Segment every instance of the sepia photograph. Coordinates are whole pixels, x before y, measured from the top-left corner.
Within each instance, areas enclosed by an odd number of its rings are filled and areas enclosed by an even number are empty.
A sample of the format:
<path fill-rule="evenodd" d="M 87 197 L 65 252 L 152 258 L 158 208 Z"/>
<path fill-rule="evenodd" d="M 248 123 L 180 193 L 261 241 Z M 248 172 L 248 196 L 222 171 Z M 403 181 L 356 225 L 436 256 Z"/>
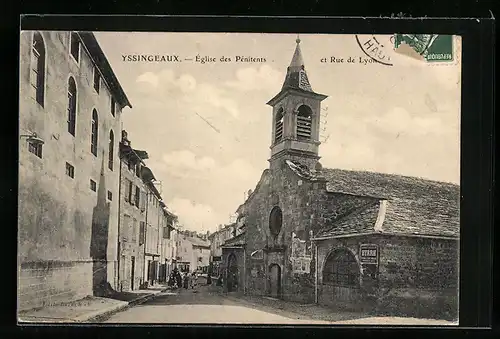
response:
<path fill-rule="evenodd" d="M 457 326 L 459 314 L 460 190 L 461 36 L 437 34 L 320 34 L 45 31 L 20 31 L 17 324 L 175 324 L 408 325 Z"/>

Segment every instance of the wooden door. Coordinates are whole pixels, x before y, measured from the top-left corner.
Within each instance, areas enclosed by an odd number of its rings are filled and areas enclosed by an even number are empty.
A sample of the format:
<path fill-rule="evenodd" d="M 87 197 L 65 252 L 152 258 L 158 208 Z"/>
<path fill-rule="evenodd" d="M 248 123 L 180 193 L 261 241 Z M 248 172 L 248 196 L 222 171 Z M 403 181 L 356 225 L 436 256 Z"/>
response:
<path fill-rule="evenodd" d="M 276 264 L 271 264 L 270 267 L 269 271 L 270 277 L 270 295 L 275 298 L 279 298 L 280 297 L 281 289 L 281 270 L 280 266 Z"/>

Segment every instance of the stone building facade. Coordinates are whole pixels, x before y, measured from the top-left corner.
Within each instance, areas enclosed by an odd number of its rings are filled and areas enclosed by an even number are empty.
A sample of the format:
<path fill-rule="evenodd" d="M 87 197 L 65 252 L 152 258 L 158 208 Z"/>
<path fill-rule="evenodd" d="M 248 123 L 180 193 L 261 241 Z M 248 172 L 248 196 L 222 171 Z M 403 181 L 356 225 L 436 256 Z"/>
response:
<path fill-rule="evenodd" d="M 237 270 L 239 289 L 253 295 L 265 295 L 307 303 L 313 302 L 333 306 L 352 307 L 371 307 L 403 313 L 412 308 L 403 305 L 413 305 L 413 313 L 421 314 L 433 301 L 443 307 L 433 307 L 434 311 L 447 309 L 450 317 L 456 316 L 457 302 L 459 220 L 460 189 L 458 185 L 395 175 L 323 168 L 319 161 L 319 132 L 321 101 L 327 97 L 313 91 L 307 77 L 298 39 L 297 45 L 281 91 L 267 103 L 273 108 L 271 156 L 269 168 L 264 171 L 255 189 L 238 209 L 238 219 L 244 232 L 226 243 L 222 250 L 226 273 Z M 433 281 L 430 276 L 440 277 Z"/>
<path fill-rule="evenodd" d="M 121 170 L 120 177 L 120 205 L 119 238 L 118 250 L 119 254 L 119 283 L 118 290 L 123 291 L 137 290 L 143 283 L 144 281 L 143 275 L 145 258 L 145 247 L 144 232 L 146 220 L 146 201 L 148 189 L 142 178 L 141 168 L 145 166 L 143 160 L 148 158 L 147 152 L 133 149 L 127 132 L 123 130 L 120 145 L 120 166 Z"/>
<path fill-rule="evenodd" d="M 231 224 L 225 225 L 220 225 L 217 231 L 209 235 L 208 239 L 210 242 L 210 268 L 213 276 L 217 277 L 222 274 L 223 261 L 222 258 L 222 247 L 226 241 L 233 237 L 234 230 L 235 224 Z"/>
<path fill-rule="evenodd" d="M 191 270 L 199 270 L 204 272 L 204 273 L 208 271 L 208 269 L 210 262 L 210 242 L 197 236 L 193 237 L 190 237 L 189 240 L 192 244 L 193 252 L 193 256 L 192 261 Z"/>
<path fill-rule="evenodd" d="M 165 214 L 163 210 L 165 206 L 162 200 L 160 193 L 153 183 L 154 177 L 150 169 L 144 166 L 143 171 L 143 178 L 146 184 L 148 191 L 146 205 L 146 220 L 144 238 L 145 236 L 145 252 L 144 281 L 151 285 L 159 281 L 160 275 L 162 236 L 162 225 L 167 223 L 164 222 Z"/>
<path fill-rule="evenodd" d="M 108 282 L 116 287 L 117 267 L 116 248 L 118 235 L 119 139 L 122 109 L 131 105 L 96 40 L 93 34 L 88 32 L 50 31 L 37 32 L 24 30 L 20 36 L 19 189 L 18 232 L 18 302 L 20 310 L 76 299 L 87 295 L 99 294 Z M 103 194 L 101 206 L 97 206 L 99 189 Z"/>
<path fill-rule="evenodd" d="M 177 251 L 176 255 L 177 267 L 181 272 L 191 272 L 193 265 L 193 245 L 191 241 L 189 241 L 189 236 L 186 231 L 182 231 L 177 233 L 177 240 L 176 238 L 177 246 Z"/>

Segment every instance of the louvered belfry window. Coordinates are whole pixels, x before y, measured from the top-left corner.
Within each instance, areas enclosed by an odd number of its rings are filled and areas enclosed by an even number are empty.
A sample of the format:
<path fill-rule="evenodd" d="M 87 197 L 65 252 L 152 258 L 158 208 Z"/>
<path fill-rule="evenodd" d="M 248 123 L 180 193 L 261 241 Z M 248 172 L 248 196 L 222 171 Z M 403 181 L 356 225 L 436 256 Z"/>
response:
<path fill-rule="evenodd" d="M 275 134 L 275 142 L 278 142 L 282 140 L 283 134 L 284 111 L 283 109 L 284 108 L 280 108 L 277 113 L 276 117 Z"/>
<path fill-rule="evenodd" d="M 312 124 L 312 111 L 307 105 L 303 105 L 299 107 L 297 117 L 297 140 L 311 140 Z"/>

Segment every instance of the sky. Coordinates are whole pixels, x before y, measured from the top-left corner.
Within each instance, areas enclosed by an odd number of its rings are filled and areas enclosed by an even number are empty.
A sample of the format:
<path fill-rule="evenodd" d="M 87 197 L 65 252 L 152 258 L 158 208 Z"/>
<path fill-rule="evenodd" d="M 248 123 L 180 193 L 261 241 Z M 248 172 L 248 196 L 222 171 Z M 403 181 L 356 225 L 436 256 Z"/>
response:
<path fill-rule="evenodd" d="M 161 193 L 168 208 L 177 214 L 184 228 L 199 231 L 215 231 L 218 224 L 228 223 L 230 216 L 244 200 L 246 191 L 254 189 L 268 163 L 270 155 L 272 108 L 265 103 L 279 92 L 296 46 L 296 34 L 202 33 L 94 32 L 98 41 L 132 105 L 132 109 L 123 109 L 122 121 L 134 148 L 147 151 L 150 157 L 146 162 L 161 183 Z M 329 96 L 322 103 L 320 161 L 324 167 L 374 171 L 414 176 L 459 184 L 460 173 L 460 44 L 456 45 L 456 57 L 454 62 L 431 64 L 399 54 L 392 54 L 393 67 L 375 63 L 360 64 L 359 58 L 367 58 L 352 35 L 302 35 L 300 44 L 308 77 L 314 91 Z M 182 62 L 150 61 L 129 61 L 128 55 L 177 56 Z M 196 62 L 196 56 L 215 58 L 215 62 Z M 243 58 L 260 58 L 252 62 L 236 61 L 236 56 Z M 344 59 L 343 63 L 329 63 L 332 57 Z M 346 63 L 349 56 L 357 62 Z M 232 58 L 222 63 L 221 57 Z"/>

